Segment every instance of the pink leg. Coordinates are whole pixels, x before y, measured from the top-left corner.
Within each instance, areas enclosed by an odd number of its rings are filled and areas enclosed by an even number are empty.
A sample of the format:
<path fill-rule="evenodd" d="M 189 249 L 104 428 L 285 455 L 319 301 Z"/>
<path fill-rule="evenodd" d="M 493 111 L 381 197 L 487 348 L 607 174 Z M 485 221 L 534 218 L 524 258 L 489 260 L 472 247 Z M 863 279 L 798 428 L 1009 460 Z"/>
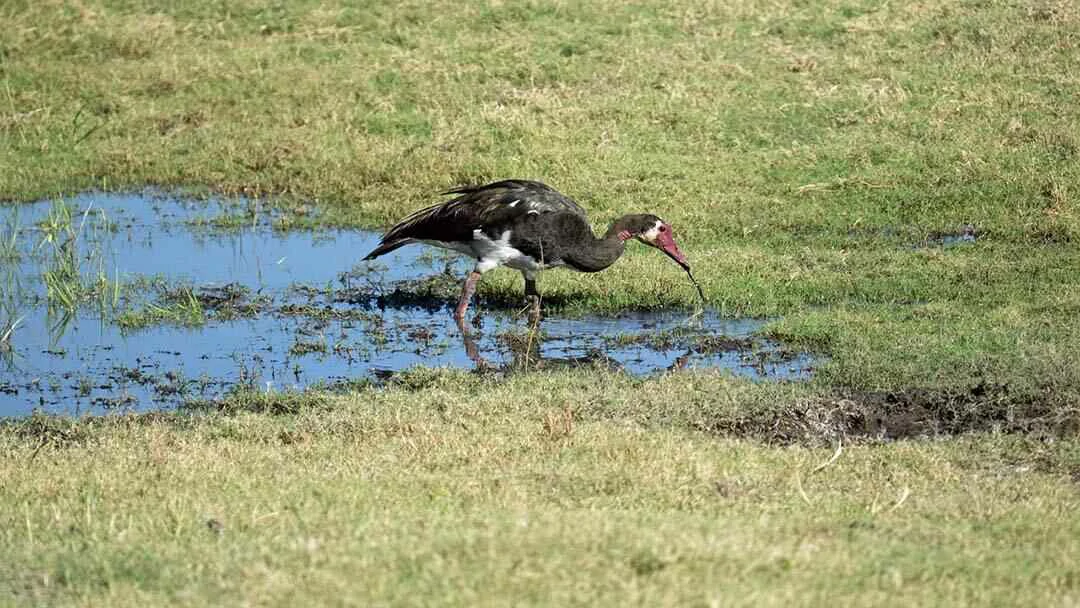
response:
<path fill-rule="evenodd" d="M 454 318 L 459 321 L 463 320 L 471 299 L 475 291 L 476 285 L 482 274 L 476 271 L 471 271 L 466 279 L 458 304 L 454 312 Z"/>

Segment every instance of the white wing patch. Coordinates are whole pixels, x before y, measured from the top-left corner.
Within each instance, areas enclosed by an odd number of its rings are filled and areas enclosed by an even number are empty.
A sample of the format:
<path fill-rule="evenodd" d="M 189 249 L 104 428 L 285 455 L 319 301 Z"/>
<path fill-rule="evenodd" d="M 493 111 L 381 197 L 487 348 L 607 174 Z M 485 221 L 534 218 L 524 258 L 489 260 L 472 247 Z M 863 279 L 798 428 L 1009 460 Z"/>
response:
<path fill-rule="evenodd" d="M 480 229 L 474 229 L 472 240 L 465 242 L 457 241 L 451 242 L 432 240 L 417 240 L 426 244 L 455 251 L 478 260 L 474 270 L 483 273 L 502 265 L 521 271 L 530 277 L 535 277 L 535 273 L 546 268 L 556 267 L 565 265 L 562 260 L 549 261 L 542 264 L 537 260 L 527 255 L 510 244 L 511 230 L 504 230 L 497 239 L 493 239 Z M 528 213 L 538 213 L 536 210 Z"/>
<path fill-rule="evenodd" d="M 483 233 L 479 233 L 471 244 L 473 254 L 478 260 L 476 271 L 483 273 L 502 265 L 522 271 L 534 271 L 542 268 L 538 262 L 509 244 L 511 231 L 506 230 L 496 239 L 492 239 Z"/>

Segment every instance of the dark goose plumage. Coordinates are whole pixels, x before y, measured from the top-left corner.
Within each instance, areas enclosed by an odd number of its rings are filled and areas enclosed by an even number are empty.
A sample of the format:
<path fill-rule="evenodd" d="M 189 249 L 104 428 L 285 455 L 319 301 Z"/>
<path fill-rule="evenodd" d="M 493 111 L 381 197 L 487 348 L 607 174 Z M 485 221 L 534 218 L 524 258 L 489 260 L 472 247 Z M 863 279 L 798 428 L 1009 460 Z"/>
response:
<path fill-rule="evenodd" d="M 585 210 L 573 200 L 541 182 L 511 179 L 478 186 L 463 186 L 443 193 L 457 195 L 450 200 L 414 212 L 387 231 L 376 248 L 363 259 L 370 260 L 411 243 L 422 242 L 461 252 L 477 259 L 477 265 L 466 280 L 455 314 L 459 321 L 463 318 L 476 284 L 482 273 L 501 265 L 517 269 L 524 274 L 527 295 L 532 300 L 534 316 L 539 313 L 539 296 L 535 284 L 536 273 L 544 268 L 564 266 L 583 272 L 596 272 L 610 266 L 623 253 L 625 241 L 634 238 L 662 250 L 684 267 L 690 267 L 674 242 L 670 226 L 654 215 L 640 214 L 622 216 L 616 220 L 602 237 L 597 238 L 590 227 Z"/>

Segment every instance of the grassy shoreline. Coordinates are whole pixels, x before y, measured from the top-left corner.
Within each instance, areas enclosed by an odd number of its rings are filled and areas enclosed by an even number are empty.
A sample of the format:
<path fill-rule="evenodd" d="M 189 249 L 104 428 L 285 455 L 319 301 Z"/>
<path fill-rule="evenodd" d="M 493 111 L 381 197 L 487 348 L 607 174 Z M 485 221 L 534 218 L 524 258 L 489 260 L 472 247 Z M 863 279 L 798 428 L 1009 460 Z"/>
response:
<path fill-rule="evenodd" d="M 408 603 L 424 598 L 446 604 L 655 603 L 814 604 L 835 599 L 860 603 L 1036 604 L 1075 597 L 1077 477 L 1080 473 L 1080 443 L 1046 435 L 985 432 L 935 440 L 833 442 L 812 430 L 795 445 L 696 430 L 706 420 L 756 421 L 786 394 L 806 394 L 806 387 L 762 387 L 717 376 L 673 376 L 637 383 L 617 375 L 543 374 L 500 382 L 426 371 L 399 387 L 358 392 L 274 411 L 105 417 L 75 421 L 43 417 L 0 425 L 0 476 L 5 480 L 3 537 L 17 566 L 0 577 L 18 603 L 190 605 L 211 602 L 295 603 Z M 610 387 L 583 400 L 581 388 L 600 382 Z M 689 379 L 696 385 L 697 400 L 678 392 Z"/>

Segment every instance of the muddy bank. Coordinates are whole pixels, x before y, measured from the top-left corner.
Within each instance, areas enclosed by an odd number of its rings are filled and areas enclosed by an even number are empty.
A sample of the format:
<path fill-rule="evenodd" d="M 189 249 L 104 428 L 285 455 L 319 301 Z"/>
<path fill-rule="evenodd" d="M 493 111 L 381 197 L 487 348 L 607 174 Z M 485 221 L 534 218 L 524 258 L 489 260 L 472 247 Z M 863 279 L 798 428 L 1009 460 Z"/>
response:
<path fill-rule="evenodd" d="M 889 391 L 844 391 L 830 397 L 803 401 L 781 410 L 755 413 L 754 417 L 719 420 L 699 426 L 702 430 L 736 437 L 753 437 L 780 444 L 828 444 L 840 439 L 852 441 L 869 440 L 879 441 L 950 436 L 974 432 L 1022 433 L 1051 436 L 1075 436 L 1080 433 L 1080 410 L 1062 403 L 1051 393 L 1018 392 L 1005 385 L 980 384 L 969 387 L 946 389 L 914 388 Z"/>

